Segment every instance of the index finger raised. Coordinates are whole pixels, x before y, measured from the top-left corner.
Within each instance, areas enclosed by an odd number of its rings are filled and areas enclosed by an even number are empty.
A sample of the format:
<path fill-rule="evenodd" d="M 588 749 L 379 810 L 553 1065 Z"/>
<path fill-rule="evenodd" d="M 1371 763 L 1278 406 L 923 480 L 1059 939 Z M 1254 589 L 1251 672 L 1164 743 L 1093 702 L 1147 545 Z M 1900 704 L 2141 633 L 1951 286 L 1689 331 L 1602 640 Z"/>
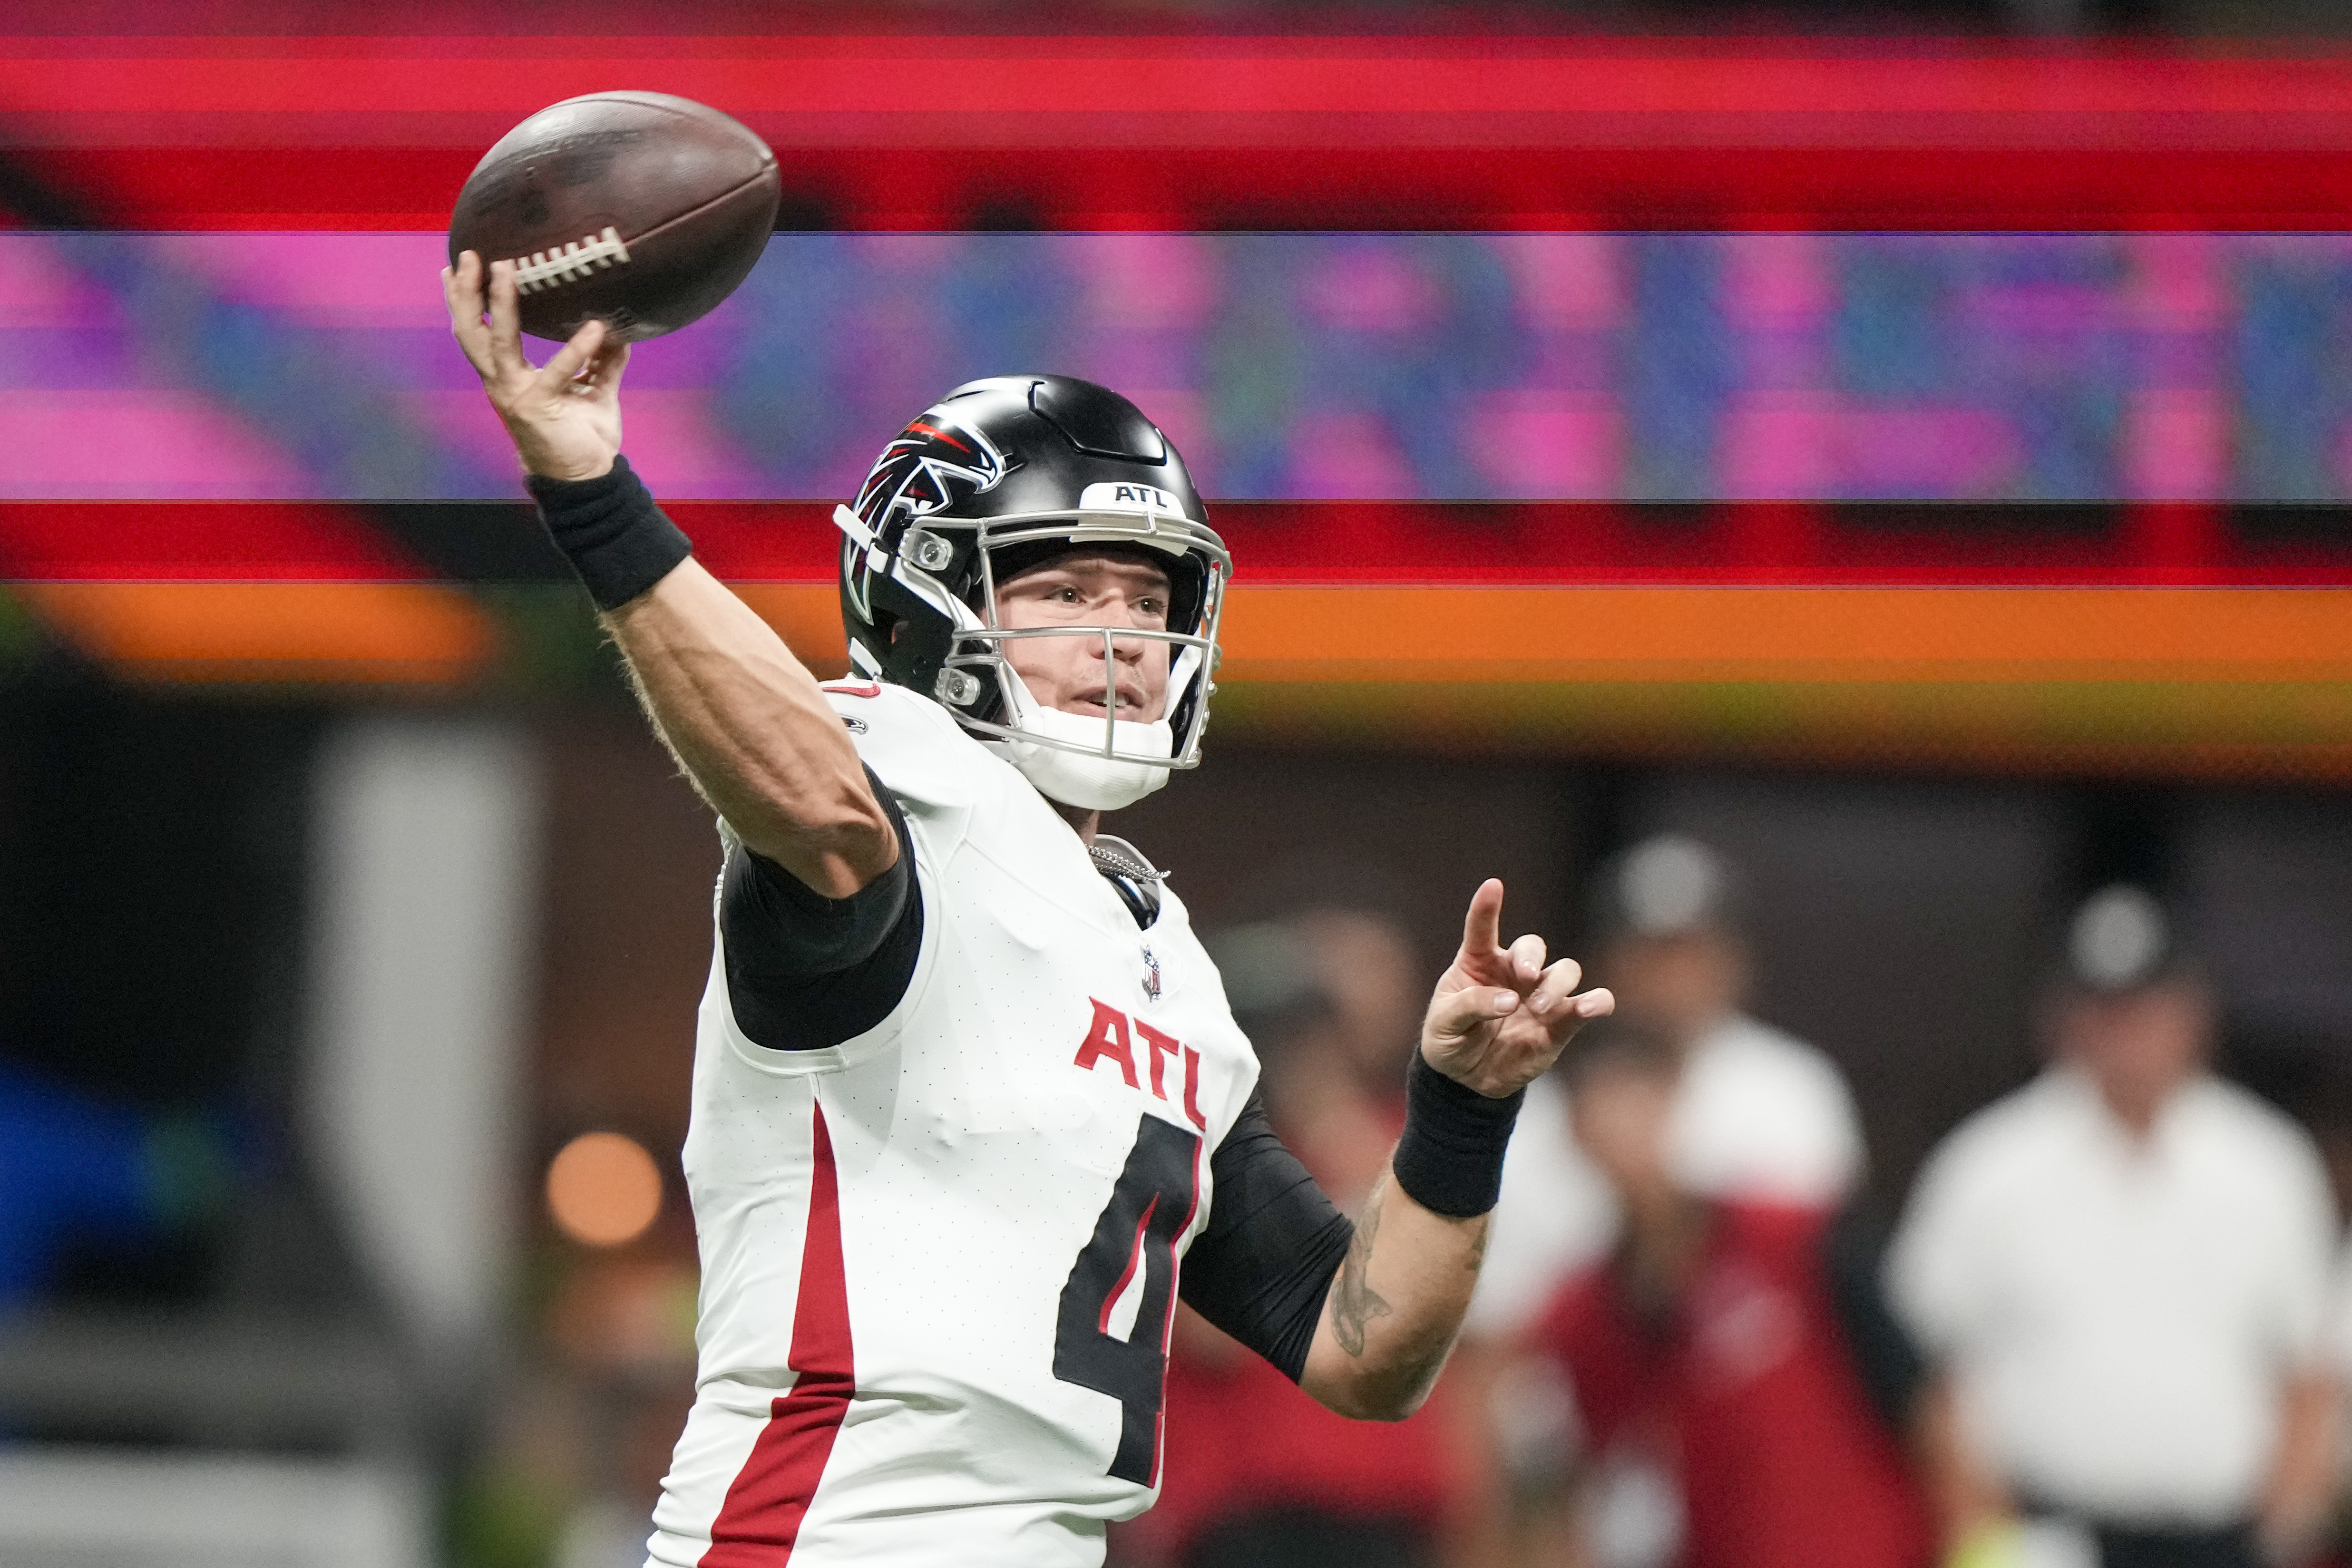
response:
<path fill-rule="evenodd" d="M 1462 953 L 1464 957 L 1483 963 L 1491 961 L 1501 950 L 1499 936 L 1499 919 L 1504 899 L 1504 887 L 1499 879 L 1488 878 L 1475 892 L 1466 912 Z"/>

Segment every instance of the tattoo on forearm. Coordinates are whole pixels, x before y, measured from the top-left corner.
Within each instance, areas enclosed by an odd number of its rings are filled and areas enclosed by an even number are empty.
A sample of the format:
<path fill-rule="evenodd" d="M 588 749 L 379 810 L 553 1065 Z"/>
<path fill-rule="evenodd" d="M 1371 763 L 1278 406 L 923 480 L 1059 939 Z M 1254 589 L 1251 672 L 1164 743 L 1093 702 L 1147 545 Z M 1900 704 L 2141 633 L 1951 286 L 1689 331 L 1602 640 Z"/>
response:
<path fill-rule="evenodd" d="M 1490 1215 L 1480 1215 L 1472 1221 L 1475 1230 L 1466 1265 L 1470 1272 L 1476 1273 L 1482 1269 L 1490 1230 Z"/>
<path fill-rule="evenodd" d="M 1351 1357 L 1360 1358 L 1365 1353 L 1367 1324 L 1370 1319 L 1390 1316 L 1391 1306 L 1368 1285 L 1366 1275 L 1380 1220 L 1384 1179 L 1369 1198 L 1337 1279 L 1330 1301 L 1334 1334 L 1341 1348 Z"/>

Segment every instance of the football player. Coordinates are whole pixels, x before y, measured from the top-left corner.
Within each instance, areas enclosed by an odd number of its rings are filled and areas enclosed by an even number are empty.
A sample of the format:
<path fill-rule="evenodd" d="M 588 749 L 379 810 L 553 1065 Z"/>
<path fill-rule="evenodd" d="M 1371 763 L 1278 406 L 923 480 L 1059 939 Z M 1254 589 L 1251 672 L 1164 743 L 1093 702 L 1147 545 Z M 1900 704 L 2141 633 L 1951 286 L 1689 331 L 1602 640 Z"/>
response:
<path fill-rule="evenodd" d="M 822 686 L 765 622 L 702 568 L 618 452 L 624 347 L 592 322 L 540 370 L 522 357 L 511 266 L 467 256 L 444 278 L 453 329 L 517 445 L 545 523 L 591 594 L 662 737 L 719 815 L 726 852 L 684 1158 L 702 1251 L 698 1392 L 656 1514 L 651 1561 L 681 1568 L 820 1563 L 1097 1564 L 1108 1523 L 1148 1508 L 1160 1481 L 1162 1375 L 1173 1303 L 1180 1297 L 1342 1415 L 1395 1420 L 1417 1408 L 1444 1361 L 1471 1293 L 1520 1091 L 1610 999 L 1532 936 L 1499 943 L 1500 882 L 1475 892 L 1458 957 L 1436 984 L 1410 1079 L 1408 1120 L 1385 1176 L 1350 1225 L 1273 1135 L 1256 1093 L 1257 1066 L 1180 902 L 1148 860 L 1097 824 L 1199 760 L 1229 560 L 1172 446 L 1129 402 L 1089 382 L 1045 375 L 996 377 L 955 389 L 891 441 L 838 523 L 851 679 Z"/>

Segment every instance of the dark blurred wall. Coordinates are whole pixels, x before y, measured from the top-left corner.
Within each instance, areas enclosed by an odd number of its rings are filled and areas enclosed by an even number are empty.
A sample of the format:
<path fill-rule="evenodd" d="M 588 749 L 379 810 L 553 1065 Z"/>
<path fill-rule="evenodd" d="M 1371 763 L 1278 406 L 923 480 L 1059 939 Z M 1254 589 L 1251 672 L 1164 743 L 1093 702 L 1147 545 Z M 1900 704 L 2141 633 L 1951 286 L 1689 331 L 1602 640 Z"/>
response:
<path fill-rule="evenodd" d="M 308 772 L 321 718 L 308 707 L 282 701 L 138 694 L 68 678 L 0 689 L 0 1053 L 105 1096 L 157 1105 L 278 1090 L 290 1058 L 299 1002 Z"/>
<path fill-rule="evenodd" d="M 2352 1047 L 2352 805 L 2340 795 L 2243 789 L 2195 797 L 2181 810 L 2179 853 L 2182 883 L 2235 1024 L 2248 1037 Z"/>
<path fill-rule="evenodd" d="M 540 727 L 549 792 L 542 920 L 544 963 L 539 997 L 538 1113 L 545 1138 L 558 1141 L 592 1127 L 627 1131 L 672 1162 L 684 1139 L 697 1008 L 711 957 L 711 903 L 719 848 L 713 818 L 634 709 L 615 701 L 549 715 Z"/>

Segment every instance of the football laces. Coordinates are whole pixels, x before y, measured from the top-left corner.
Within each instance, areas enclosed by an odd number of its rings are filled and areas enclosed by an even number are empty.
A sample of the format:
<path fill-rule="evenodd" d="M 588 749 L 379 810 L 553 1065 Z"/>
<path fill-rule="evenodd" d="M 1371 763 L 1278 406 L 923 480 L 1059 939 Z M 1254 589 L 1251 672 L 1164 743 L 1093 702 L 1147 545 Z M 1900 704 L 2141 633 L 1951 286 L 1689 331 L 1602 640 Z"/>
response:
<path fill-rule="evenodd" d="M 519 289 L 525 294 L 555 287 L 586 277 L 593 271 L 627 264 L 631 258 L 614 225 L 605 226 L 601 235 L 595 235 L 513 261 Z"/>

